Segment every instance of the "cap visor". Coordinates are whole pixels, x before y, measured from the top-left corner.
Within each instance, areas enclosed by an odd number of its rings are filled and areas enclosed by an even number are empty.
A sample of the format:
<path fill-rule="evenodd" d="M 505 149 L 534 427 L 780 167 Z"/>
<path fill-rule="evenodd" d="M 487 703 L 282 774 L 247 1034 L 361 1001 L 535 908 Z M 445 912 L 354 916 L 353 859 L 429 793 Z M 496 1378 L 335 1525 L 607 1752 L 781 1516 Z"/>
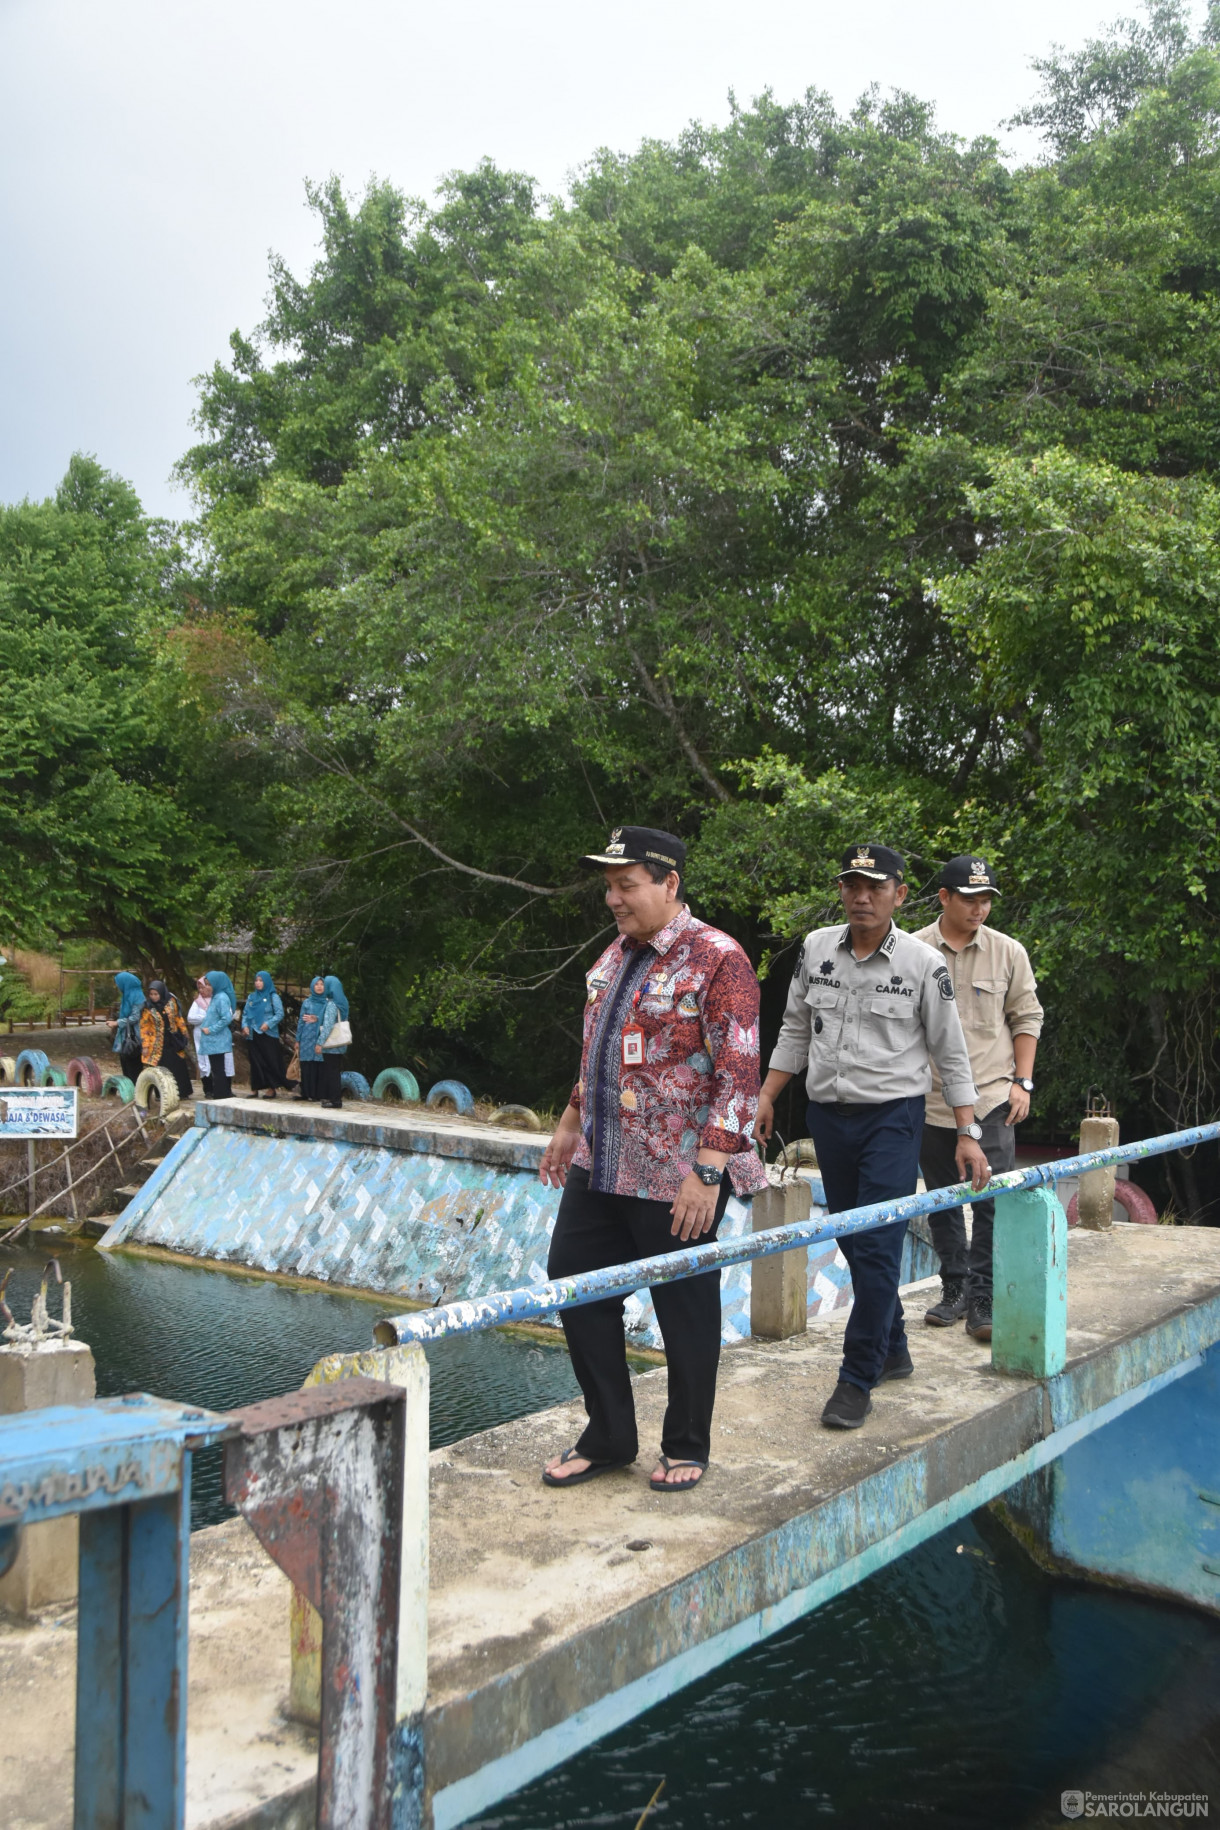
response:
<path fill-rule="evenodd" d="M 582 857 L 579 861 L 582 866 L 593 868 L 612 866 L 625 866 L 641 862 L 639 859 L 621 856 L 594 855 L 590 854 Z"/>
<path fill-rule="evenodd" d="M 992 886 L 973 886 L 969 887 L 951 886 L 956 893 L 966 896 L 996 896 L 1002 893 Z"/>
<path fill-rule="evenodd" d="M 847 876 L 859 875 L 871 880 L 880 882 L 895 877 L 893 872 L 866 870 L 854 868 L 837 873 L 836 881 L 843 881 Z"/>

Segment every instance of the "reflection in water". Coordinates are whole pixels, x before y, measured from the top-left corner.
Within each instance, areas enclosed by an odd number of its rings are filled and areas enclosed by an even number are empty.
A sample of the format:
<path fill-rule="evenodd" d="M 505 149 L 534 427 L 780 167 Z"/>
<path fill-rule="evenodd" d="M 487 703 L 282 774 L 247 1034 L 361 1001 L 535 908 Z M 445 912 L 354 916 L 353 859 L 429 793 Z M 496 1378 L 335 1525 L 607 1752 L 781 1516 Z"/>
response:
<path fill-rule="evenodd" d="M 1047 1830 L 1062 1823 L 1061 1790 L 1203 1792 L 1220 1814 L 1220 1620 L 1096 1588 L 1077 1587 L 1041 1576 L 1002 1531 L 981 1514 L 940 1537 L 527 1788 L 478 1821 L 484 1830 L 564 1830 L 577 1826 L 633 1827 L 662 1777 L 666 1783 L 647 1830 L 729 1830 L 753 1824 L 859 1830 L 935 1826 L 935 1830 Z M 79 1335 L 94 1348 L 100 1395 L 139 1389 L 221 1410 L 293 1389 L 324 1353 L 367 1348 L 379 1305 L 349 1295 L 320 1293 L 174 1263 L 67 1249 Z M 440 1444 L 572 1397 L 577 1391 L 565 1351 L 493 1332 L 431 1344 L 433 1444 Z M 218 1450 L 196 1457 L 194 1511 L 197 1525 L 222 1518 Z M 46 1254 L 17 1252 L 9 1297 L 23 1320 Z"/>

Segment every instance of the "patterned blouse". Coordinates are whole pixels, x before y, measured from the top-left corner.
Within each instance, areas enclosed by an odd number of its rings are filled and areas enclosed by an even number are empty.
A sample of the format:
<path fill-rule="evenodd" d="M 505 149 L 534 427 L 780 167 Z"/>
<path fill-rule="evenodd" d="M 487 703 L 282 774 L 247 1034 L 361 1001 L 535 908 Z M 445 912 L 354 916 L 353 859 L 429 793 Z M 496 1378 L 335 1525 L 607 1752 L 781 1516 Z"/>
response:
<path fill-rule="evenodd" d="M 616 937 L 588 973 L 581 1076 L 569 1102 L 580 1110 L 582 1137 L 572 1162 L 590 1170 L 590 1189 L 672 1202 L 700 1147 L 730 1153 L 729 1174 L 735 1194 L 749 1196 L 766 1185 L 765 1172 L 750 1140 L 759 1095 L 759 985 L 747 955 L 730 936 L 696 919 L 685 907 L 647 943 Z M 628 1023 L 643 1031 L 643 1060 L 640 1066 L 623 1065 L 622 1035 Z"/>

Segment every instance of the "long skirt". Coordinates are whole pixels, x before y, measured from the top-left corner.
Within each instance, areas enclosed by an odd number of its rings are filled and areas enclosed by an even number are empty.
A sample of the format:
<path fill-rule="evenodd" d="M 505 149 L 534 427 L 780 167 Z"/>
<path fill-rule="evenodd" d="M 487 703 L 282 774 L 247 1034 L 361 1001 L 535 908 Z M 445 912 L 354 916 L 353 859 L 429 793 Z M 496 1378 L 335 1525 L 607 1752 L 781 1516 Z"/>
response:
<path fill-rule="evenodd" d="M 283 1070 L 283 1051 L 279 1039 L 261 1032 L 252 1032 L 248 1039 L 251 1090 L 255 1093 L 267 1089 L 279 1089 L 287 1085 Z"/>
<path fill-rule="evenodd" d="M 191 1097 L 193 1092 L 193 1084 L 189 1068 L 182 1054 L 168 1050 L 164 1051 L 161 1065 L 168 1069 L 174 1077 L 180 1097 L 185 1098 Z"/>
<path fill-rule="evenodd" d="M 122 1052 L 119 1057 L 121 1074 L 131 1081 L 133 1086 L 138 1079 L 143 1066 L 141 1050 Z"/>
<path fill-rule="evenodd" d="M 204 1087 L 204 1096 L 213 1100 L 227 1099 L 233 1097 L 230 1076 L 226 1070 L 227 1058 L 225 1053 L 209 1056 L 210 1072 Z"/>
<path fill-rule="evenodd" d="M 341 1084 L 342 1058 L 336 1055 L 324 1056 L 320 1059 L 312 1061 L 301 1060 L 301 1098 L 305 1101 L 323 1103 L 338 1107 L 342 1105 L 342 1088 Z"/>

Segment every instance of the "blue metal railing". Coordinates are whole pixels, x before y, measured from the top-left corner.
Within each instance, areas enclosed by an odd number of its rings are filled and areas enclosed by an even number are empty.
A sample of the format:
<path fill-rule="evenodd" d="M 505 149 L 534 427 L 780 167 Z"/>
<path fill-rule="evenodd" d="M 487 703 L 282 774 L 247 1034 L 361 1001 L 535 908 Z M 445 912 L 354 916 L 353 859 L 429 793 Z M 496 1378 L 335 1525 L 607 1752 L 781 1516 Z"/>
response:
<path fill-rule="evenodd" d="M 533 1320 L 570 1308 L 796 1248 L 801 1248 L 956 1206 L 975 1197 L 970 1184 L 961 1184 L 710 1243 L 516 1290 L 491 1293 L 428 1310 L 386 1318 L 375 1325 L 375 1340 L 382 1345 L 434 1340 L 453 1333 L 475 1332 L 511 1322 Z M 997 1175 L 987 1184 L 987 1196 L 1041 1187 L 1100 1168 L 1130 1162 L 1220 1140 L 1220 1122 Z"/>

